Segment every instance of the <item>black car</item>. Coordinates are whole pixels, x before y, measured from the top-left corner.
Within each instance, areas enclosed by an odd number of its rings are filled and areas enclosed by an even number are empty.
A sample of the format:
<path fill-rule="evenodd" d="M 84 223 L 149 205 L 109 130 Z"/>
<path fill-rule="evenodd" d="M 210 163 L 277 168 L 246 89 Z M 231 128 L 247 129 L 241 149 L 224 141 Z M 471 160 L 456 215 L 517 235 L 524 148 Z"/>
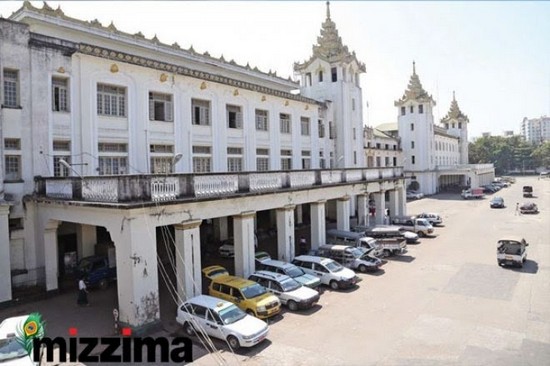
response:
<path fill-rule="evenodd" d="M 493 208 L 503 208 L 505 207 L 503 198 L 498 196 L 494 197 L 493 197 L 490 202 L 490 207 Z"/>

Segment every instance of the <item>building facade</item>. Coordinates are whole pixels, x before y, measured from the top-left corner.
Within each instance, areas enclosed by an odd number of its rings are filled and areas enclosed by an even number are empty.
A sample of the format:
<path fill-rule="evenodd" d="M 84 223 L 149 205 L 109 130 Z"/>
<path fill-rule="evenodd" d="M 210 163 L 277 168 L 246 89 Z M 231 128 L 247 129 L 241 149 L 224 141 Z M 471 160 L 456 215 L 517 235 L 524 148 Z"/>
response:
<path fill-rule="evenodd" d="M 366 167 L 383 167 L 400 166 L 403 162 L 403 155 L 399 140 L 398 138 L 383 132 L 377 128 L 365 126 L 363 132 L 365 157 Z"/>
<path fill-rule="evenodd" d="M 10 301 L 16 288 L 37 285 L 52 293 L 58 290 L 74 264 L 72 260 L 96 254 L 113 254 L 118 276 L 118 303 L 121 322 L 139 330 L 159 320 L 159 281 L 165 280 L 164 262 L 173 270 L 175 297 L 182 299 L 201 293 L 201 273 L 209 242 L 234 238 L 234 273 L 247 277 L 254 269 L 256 235 L 269 230 L 276 232 L 274 256 L 289 261 L 295 256 L 295 226 L 308 219 L 312 248 L 325 243 L 325 220 L 334 220 L 339 229 L 350 229 L 350 217 L 356 217 L 359 224 L 367 222 L 369 200 L 376 204 L 375 222 L 383 223 L 385 207 L 398 214 L 405 214 L 405 191 L 402 169 L 397 166 L 366 168 L 364 164 L 361 111 L 362 95 L 358 80 L 366 68 L 342 42 L 328 10 L 310 60 L 294 64 L 301 83 L 234 62 L 159 42 L 158 38 L 146 39 L 141 33 L 127 34 L 110 25 L 75 19 L 45 4 L 40 10 L 27 2 L 8 19 L 0 19 L 0 64 L 2 88 L 0 118 L 0 302 Z M 159 230 L 168 238 L 159 244 Z"/>
<path fill-rule="evenodd" d="M 550 117 L 546 116 L 542 116 L 539 118 L 534 118 L 530 119 L 526 117 L 523 120 L 521 126 L 521 133 L 525 140 L 533 144 L 538 145 L 542 143 L 550 140 Z"/>

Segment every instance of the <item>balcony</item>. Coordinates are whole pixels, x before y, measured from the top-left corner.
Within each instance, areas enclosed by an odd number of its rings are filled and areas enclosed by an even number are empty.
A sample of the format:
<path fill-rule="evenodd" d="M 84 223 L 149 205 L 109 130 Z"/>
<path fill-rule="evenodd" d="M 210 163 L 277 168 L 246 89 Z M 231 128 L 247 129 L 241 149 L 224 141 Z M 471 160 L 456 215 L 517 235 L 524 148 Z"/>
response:
<path fill-rule="evenodd" d="M 353 168 L 349 169 L 284 171 L 230 173 L 195 174 L 141 175 L 67 177 L 35 177 L 35 186 L 34 199 L 78 201 L 92 203 L 140 204 L 203 199 L 210 199 L 240 195 L 274 193 L 283 190 L 296 190 L 321 188 L 326 186 L 352 184 L 399 179 L 403 178 L 403 167 L 389 167 L 385 168 Z"/>

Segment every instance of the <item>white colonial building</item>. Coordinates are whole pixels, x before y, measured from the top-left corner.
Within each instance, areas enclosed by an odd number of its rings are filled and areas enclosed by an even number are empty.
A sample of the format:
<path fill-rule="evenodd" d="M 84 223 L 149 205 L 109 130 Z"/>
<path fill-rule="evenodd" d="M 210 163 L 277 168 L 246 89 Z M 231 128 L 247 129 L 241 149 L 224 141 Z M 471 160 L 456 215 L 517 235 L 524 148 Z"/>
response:
<path fill-rule="evenodd" d="M 407 180 L 407 185 L 426 194 L 433 194 L 450 187 L 458 188 L 468 186 L 476 187 L 491 182 L 494 177 L 494 168 L 492 164 L 468 165 L 468 117 L 462 113 L 454 96 L 448 113 L 441 121 L 441 126 L 434 123 L 433 109 L 436 103 L 432 96 L 425 91 L 422 86 L 413 61 L 413 71 L 407 88 L 401 98 L 394 103 L 398 113 L 397 124 L 383 124 L 376 128 L 392 136 L 398 136 L 403 153 L 403 164 Z"/>
<path fill-rule="evenodd" d="M 382 167 L 401 166 L 403 162 L 403 153 L 400 144 L 399 138 L 391 135 L 390 132 L 386 133 L 377 128 L 365 126 L 363 131 L 364 145 L 365 159 L 367 167 Z"/>
<path fill-rule="evenodd" d="M 325 220 L 334 220 L 338 228 L 349 229 L 351 216 L 364 224 L 369 200 L 376 202 L 376 222 L 382 223 L 386 205 L 397 214 L 405 214 L 405 189 L 402 169 L 398 166 L 367 168 L 364 164 L 360 78 L 366 67 L 343 45 L 328 10 L 310 60 L 294 64 L 301 83 L 220 58 L 160 42 L 156 37 L 147 40 L 141 33 L 129 34 L 98 22 L 75 19 L 45 4 L 40 10 L 27 2 L 8 19 L 0 19 L 0 68 L 1 72 L 0 159 L 0 302 L 11 301 L 13 292 L 25 286 L 38 286 L 51 293 L 59 290 L 75 259 L 95 254 L 114 254 L 118 278 L 118 302 L 121 322 L 142 330 L 159 322 L 159 282 L 173 276 L 175 294 L 180 299 L 201 293 L 201 271 L 214 244 L 233 236 L 236 256 L 229 264 L 237 275 L 248 276 L 254 269 L 254 244 L 265 250 L 260 233 L 275 232 L 273 256 L 290 261 L 295 255 L 295 226 L 307 220 L 311 247 L 325 243 Z M 167 263 L 174 273 L 166 274 Z"/>

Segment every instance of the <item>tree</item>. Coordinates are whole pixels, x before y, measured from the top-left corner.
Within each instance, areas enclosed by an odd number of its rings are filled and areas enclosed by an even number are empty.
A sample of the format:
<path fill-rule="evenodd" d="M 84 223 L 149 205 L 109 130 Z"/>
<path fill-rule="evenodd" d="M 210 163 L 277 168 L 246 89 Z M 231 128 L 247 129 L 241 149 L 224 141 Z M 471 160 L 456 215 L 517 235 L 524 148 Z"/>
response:
<path fill-rule="evenodd" d="M 533 158 L 534 166 L 539 167 L 550 168 L 550 141 L 546 141 L 540 145 L 535 149 L 533 151 L 530 156 Z"/>

